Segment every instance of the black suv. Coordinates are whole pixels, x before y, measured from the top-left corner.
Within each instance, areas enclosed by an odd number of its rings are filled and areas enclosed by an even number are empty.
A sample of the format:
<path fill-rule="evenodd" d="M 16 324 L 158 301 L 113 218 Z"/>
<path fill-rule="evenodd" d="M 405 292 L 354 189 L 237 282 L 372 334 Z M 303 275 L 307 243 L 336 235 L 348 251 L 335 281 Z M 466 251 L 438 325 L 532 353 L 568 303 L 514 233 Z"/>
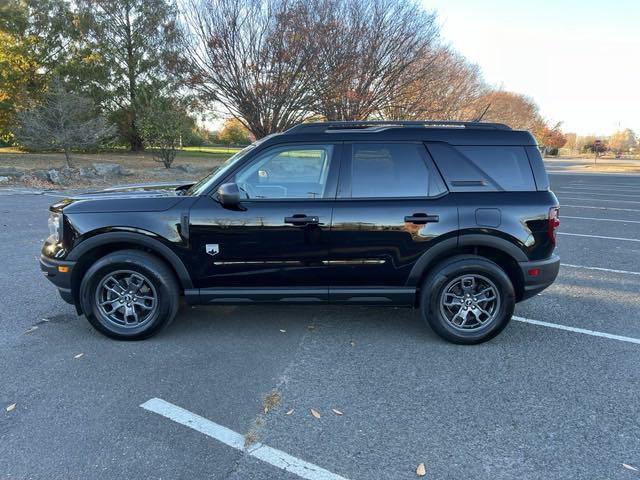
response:
<path fill-rule="evenodd" d="M 176 316 L 181 295 L 190 304 L 253 304 L 258 303 L 380 305 L 418 307 L 424 319 L 443 339 L 472 345 L 495 337 L 509 322 L 516 304 L 549 286 L 557 276 L 560 260 L 554 253 L 559 206 L 556 196 L 551 192 L 541 156 L 532 135 L 500 124 L 452 122 L 334 122 L 301 124 L 281 134 L 265 137 L 237 153 L 211 174 L 195 184 L 117 188 L 66 199 L 50 206 L 50 236 L 42 249 L 41 268 L 63 296 L 101 332 L 117 339 L 143 339 L 156 333 Z"/>

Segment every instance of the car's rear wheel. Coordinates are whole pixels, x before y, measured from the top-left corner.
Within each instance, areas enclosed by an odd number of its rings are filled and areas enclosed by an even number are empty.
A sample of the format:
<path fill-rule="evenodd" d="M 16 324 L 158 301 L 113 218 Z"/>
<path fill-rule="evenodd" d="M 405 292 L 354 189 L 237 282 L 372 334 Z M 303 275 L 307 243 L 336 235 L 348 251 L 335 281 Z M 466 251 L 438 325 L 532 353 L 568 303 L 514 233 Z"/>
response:
<path fill-rule="evenodd" d="M 469 255 L 460 255 L 446 260 L 434 268 L 427 277 L 421 289 L 420 306 L 423 318 L 439 336 L 451 342 L 463 344 L 477 344 L 493 338 L 505 328 L 512 316 L 515 304 L 515 295 L 513 286 L 508 276 L 502 268 L 492 261 L 485 258 Z"/>
<path fill-rule="evenodd" d="M 110 337 L 125 340 L 137 340 L 147 338 L 155 334 L 171 322 L 176 315 L 179 303 L 178 283 L 173 272 L 163 261 L 148 253 L 136 250 L 124 250 L 109 254 L 99 259 L 84 275 L 80 289 L 80 299 L 87 319 L 100 332 Z"/>

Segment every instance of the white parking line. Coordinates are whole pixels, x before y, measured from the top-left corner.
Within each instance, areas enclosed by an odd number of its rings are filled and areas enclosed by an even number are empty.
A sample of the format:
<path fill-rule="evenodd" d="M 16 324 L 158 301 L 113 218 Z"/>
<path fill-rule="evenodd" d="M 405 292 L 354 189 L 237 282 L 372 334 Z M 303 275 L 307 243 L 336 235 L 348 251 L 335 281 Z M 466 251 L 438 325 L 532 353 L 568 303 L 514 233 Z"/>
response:
<path fill-rule="evenodd" d="M 575 205 L 561 204 L 561 208 L 571 207 L 572 208 L 581 208 L 590 209 L 605 210 L 617 211 L 636 212 L 640 212 L 640 209 L 632 209 L 612 207 L 589 206 L 581 205 Z"/>
<path fill-rule="evenodd" d="M 558 190 L 576 190 L 575 194 L 576 193 L 587 193 L 597 191 L 610 193 L 612 190 L 624 193 L 635 193 L 640 191 L 640 185 L 633 187 L 602 187 L 595 187 L 573 186 L 564 185 L 558 187 Z"/>
<path fill-rule="evenodd" d="M 584 334 L 592 336 L 610 339 L 629 343 L 640 344 L 640 339 L 636 338 L 617 335 L 607 333 L 569 326 L 547 322 L 536 320 L 518 316 L 512 316 L 513 320 L 525 323 L 567 331 Z"/>
<path fill-rule="evenodd" d="M 248 455 L 263 461 L 271 465 L 309 480 L 347 480 L 346 478 L 331 472 L 320 467 L 288 454 L 260 443 L 255 443 L 245 449 L 243 435 L 205 418 L 159 398 L 153 398 L 140 405 L 144 409 L 158 414 L 213 438 L 231 447 L 244 452 Z"/>
<path fill-rule="evenodd" d="M 561 219 L 575 219 L 579 220 L 600 221 L 614 222 L 625 223 L 629 223 L 640 224 L 640 221 L 633 220 L 613 219 L 603 218 L 589 217 L 569 216 L 565 215 L 561 215 Z"/>
<path fill-rule="evenodd" d="M 618 197 L 633 198 L 637 199 L 640 198 L 640 195 L 621 194 L 615 193 L 600 193 L 581 191 L 564 191 L 564 189 L 554 190 L 557 195 L 562 195 L 566 194 L 570 195 L 573 194 L 595 196 L 600 196 L 609 197 L 613 196 Z"/>
<path fill-rule="evenodd" d="M 561 267 L 566 267 L 582 269 L 600 271 L 614 273 L 626 274 L 631 275 L 640 275 L 640 272 L 629 271 L 623 270 L 611 269 L 600 267 L 583 266 L 579 265 L 561 263 Z"/>
<path fill-rule="evenodd" d="M 640 201 L 620 200 L 611 200 L 596 198 L 592 199 L 579 197 L 560 197 L 562 198 L 572 200 L 591 200 L 599 202 L 610 202 L 623 203 L 627 203 L 640 204 Z"/>
<path fill-rule="evenodd" d="M 571 181 L 570 185 L 576 187 L 588 187 L 592 185 L 599 187 L 633 187 L 640 188 L 640 183 L 624 183 L 620 184 L 616 183 L 617 184 L 600 183 L 594 184 L 590 183 L 572 182 Z"/>
<path fill-rule="evenodd" d="M 621 237 L 613 237 L 596 235 L 584 234 L 573 233 L 561 232 L 557 232 L 557 235 L 573 236 L 582 237 L 593 238 L 613 240 L 623 241 L 640 242 L 640 239 L 627 238 Z"/>

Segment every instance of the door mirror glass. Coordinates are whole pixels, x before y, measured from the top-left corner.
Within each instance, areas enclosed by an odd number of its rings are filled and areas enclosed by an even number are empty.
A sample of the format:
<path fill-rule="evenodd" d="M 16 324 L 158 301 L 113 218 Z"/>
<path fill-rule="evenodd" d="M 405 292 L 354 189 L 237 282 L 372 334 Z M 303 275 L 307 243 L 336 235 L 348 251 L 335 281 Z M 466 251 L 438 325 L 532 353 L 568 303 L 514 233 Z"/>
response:
<path fill-rule="evenodd" d="M 232 208 L 236 207 L 240 204 L 241 194 L 239 187 L 236 183 L 225 183 L 218 188 L 217 193 L 218 199 L 224 208 Z"/>

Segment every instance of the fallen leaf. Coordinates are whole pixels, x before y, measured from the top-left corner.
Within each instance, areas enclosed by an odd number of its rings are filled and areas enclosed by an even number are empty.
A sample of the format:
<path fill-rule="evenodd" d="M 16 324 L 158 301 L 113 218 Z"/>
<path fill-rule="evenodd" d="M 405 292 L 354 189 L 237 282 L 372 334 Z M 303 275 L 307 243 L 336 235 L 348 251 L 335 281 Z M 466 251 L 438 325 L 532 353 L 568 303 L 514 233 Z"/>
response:
<path fill-rule="evenodd" d="M 420 463 L 417 467 L 416 471 L 416 475 L 421 477 L 426 475 L 426 468 L 424 463 Z"/>
<path fill-rule="evenodd" d="M 623 462 L 622 466 L 627 469 L 634 471 L 639 471 L 638 468 L 632 466 L 624 463 Z"/>
<path fill-rule="evenodd" d="M 310 330 L 312 330 L 316 328 L 315 325 L 314 325 L 311 324 L 306 327 Z"/>
<path fill-rule="evenodd" d="M 248 448 L 257 441 L 257 434 L 256 432 L 252 430 L 245 434 L 244 441 L 244 448 Z"/>
<path fill-rule="evenodd" d="M 319 412 L 312 408 L 310 411 L 313 417 L 315 417 L 317 419 L 321 418 L 321 416 Z"/>
<path fill-rule="evenodd" d="M 41 321 L 44 322 L 50 322 L 50 319 L 46 318 L 42 318 Z"/>
<path fill-rule="evenodd" d="M 281 394 L 277 390 L 273 390 L 268 394 L 264 397 L 263 404 L 265 414 L 277 407 L 281 401 Z"/>
<path fill-rule="evenodd" d="M 332 408 L 332 410 L 335 414 L 340 416 L 344 413 L 334 408 Z"/>
<path fill-rule="evenodd" d="M 25 334 L 29 334 L 38 329 L 39 327 L 35 325 L 31 327 L 24 332 Z"/>
<path fill-rule="evenodd" d="M 286 415 L 292 415 L 294 411 L 294 409 L 290 409 L 290 410 L 286 412 Z"/>
<path fill-rule="evenodd" d="M 75 355 L 74 358 L 77 359 L 81 358 L 84 354 L 85 353 L 79 353 Z"/>
<path fill-rule="evenodd" d="M 6 412 L 10 412 L 14 410 L 16 406 L 16 403 L 14 403 L 6 407 Z"/>
<path fill-rule="evenodd" d="M 282 333 L 286 333 L 286 330 L 284 329 L 280 329 L 281 334 Z"/>

